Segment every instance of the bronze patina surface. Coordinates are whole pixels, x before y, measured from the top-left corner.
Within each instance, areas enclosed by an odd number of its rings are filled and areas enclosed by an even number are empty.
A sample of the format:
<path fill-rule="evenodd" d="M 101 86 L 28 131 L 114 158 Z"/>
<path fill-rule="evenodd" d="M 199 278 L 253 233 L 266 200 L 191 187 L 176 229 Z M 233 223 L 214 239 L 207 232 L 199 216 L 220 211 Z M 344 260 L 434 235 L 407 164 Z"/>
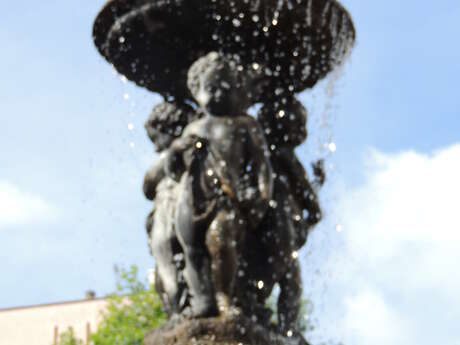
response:
<path fill-rule="evenodd" d="M 296 93 L 311 87 L 344 61 L 355 41 L 355 30 L 348 12 L 335 0 L 110 0 L 101 11 L 94 24 L 94 39 L 99 52 L 123 75 L 139 85 L 162 95 L 165 101 L 154 108 L 145 128 L 159 155 L 145 176 L 143 187 L 146 198 L 155 202 L 146 223 L 150 249 L 156 263 L 156 287 L 170 320 L 168 324 L 145 339 L 148 345 L 217 344 L 284 344 L 307 345 L 300 320 L 303 285 L 298 251 L 307 243 L 309 232 L 321 221 L 322 215 L 318 194 L 326 178 L 322 159 L 312 165 L 315 179 L 311 179 L 295 151 L 307 138 L 308 109 L 296 99 Z M 277 285 L 280 293 L 274 298 L 276 313 L 266 304 Z M 258 103 L 258 116 L 249 116 L 249 109 Z"/>
<path fill-rule="evenodd" d="M 351 49 L 355 38 L 353 23 L 347 11 L 336 0 L 258 0 L 254 1 L 236 0 L 232 1 L 224 0 L 110 0 L 98 15 L 93 30 L 94 41 L 100 52 L 120 73 L 140 86 L 163 95 L 178 98 L 191 98 L 186 86 L 186 76 L 188 69 L 195 60 L 209 52 L 214 51 L 230 56 L 248 68 L 260 68 L 265 80 L 262 92 L 270 93 L 279 88 L 287 89 L 291 92 L 299 92 L 312 86 L 342 62 Z"/>

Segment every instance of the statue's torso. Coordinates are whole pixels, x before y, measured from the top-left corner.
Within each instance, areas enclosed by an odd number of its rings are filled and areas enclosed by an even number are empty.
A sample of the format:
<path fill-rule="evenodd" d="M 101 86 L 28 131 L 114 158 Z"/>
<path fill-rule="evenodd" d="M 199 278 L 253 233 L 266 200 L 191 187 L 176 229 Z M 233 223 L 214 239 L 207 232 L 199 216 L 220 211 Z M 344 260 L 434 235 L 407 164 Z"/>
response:
<path fill-rule="evenodd" d="M 207 140 L 211 149 L 211 154 L 214 155 L 213 159 L 220 162 L 223 167 L 225 166 L 226 173 L 232 180 L 237 181 L 245 174 L 246 164 L 249 158 L 248 145 L 250 145 L 250 136 L 248 132 L 253 124 L 250 123 L 255 120 L 246 115 L 235 117 L 221 117 L 207 116 L 189 125 L 184 132 L 184 136 L 193 135 Z"/>
<path fill-rule="evenodd" d="M 161 180 L 157 187 L 154 209 L 154 214 L 152 234 L 153 239 L 158 240 L 161 238 L 168 238 L 174 235 L 174 214 L 176 206 L 179 184 L 171 178 L 167 176 Z"/>

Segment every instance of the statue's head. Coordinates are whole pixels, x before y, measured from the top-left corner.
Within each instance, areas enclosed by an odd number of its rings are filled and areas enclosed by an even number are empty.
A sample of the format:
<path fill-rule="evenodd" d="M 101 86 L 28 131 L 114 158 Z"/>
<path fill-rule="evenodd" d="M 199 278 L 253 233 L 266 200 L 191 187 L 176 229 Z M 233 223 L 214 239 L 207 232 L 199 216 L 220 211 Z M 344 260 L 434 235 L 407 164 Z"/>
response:
<path fill-rule="evenodd" d="M 274 102 L 265 104 L 260 110 L 258 114 L 258 119 L 266 135 L 268 143 L 277 147 L 295 147 L 302 144 L 307 139 L 307 131 L 306 127 L 307 121 L 307 109 L 292 95 L 290 96 L 285 96 Z"/>
<path fill-rule="evenodd" d="M 195 115 L 194 109 L 187 105 L 167 102 L 164 102 L 154 107 L 150 116 L 145 125 L 146 130 L 149 137 L 156 147 L 157 152 L 160 152 L 169 147 L 174 139 L 180 136 L 183 130 Z"/>
<path fill-rule="evenodd" d="M 188 87 L 191 93 L 200 106 L 208 113 L 215 116 L 229 116 L 240 115 L 246 112 L 250 103 L 247 90 L 247 78 L 242 67 L 237 65 L 234 61 L 230 60 L 215 52 L 212 52 L 207 55 L 197 60 L 190 68 L 188 72 Z"/>

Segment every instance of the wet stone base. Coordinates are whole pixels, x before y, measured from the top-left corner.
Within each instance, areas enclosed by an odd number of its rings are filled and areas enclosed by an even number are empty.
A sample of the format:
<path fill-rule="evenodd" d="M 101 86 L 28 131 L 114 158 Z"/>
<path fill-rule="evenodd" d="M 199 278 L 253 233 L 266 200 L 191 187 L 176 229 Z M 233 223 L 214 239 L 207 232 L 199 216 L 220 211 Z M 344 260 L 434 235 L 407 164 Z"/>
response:
<path fill-rule="evenodd" d="M 234 316 L 232 317 L 224 317 L 175 321 L 171 321 L 158 329 L 145 338 L 144 345 L 284 345 L 303 344 L 291 338 L 286 338 L 272 332 L 243 316 Z"/>

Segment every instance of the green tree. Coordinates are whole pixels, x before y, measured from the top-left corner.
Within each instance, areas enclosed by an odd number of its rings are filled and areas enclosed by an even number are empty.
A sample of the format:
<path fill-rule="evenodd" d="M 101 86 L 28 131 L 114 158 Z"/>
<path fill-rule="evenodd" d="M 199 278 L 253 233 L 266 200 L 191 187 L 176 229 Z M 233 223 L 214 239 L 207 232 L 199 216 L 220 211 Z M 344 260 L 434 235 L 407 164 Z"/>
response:
<path fill-rule="evenodd" d="M 102 312 L 103 319 L 96 332 L 91 337 L 92 342 L 96 345 L 141 345 L 146 334 L 153 330 L 163 323 L 167 318 L 162 308 L 162 304 L 158 295 L 153 287 L 148 287 L 137 278 L 138 270 L 136 266 L 133 266 L 129 269 L 120 268 L 115 267 L 115 272 L 117 277 L 116 292 L 109 296 L 109 303 L 107 309 Z"/>
<path fill-rule="evenodd" d="M 106 309 L 102 311 L 102 321 L 98 327 L 97 331 L 91 337 L 91 344 L 98 345 L 141 345 L 145 335 L 159 326 L 167 319 L 166 315 L 163 311 L 160 299 L 154 288 L 145 284 L 138 279 L 138 267 L 132 266 L 128 269 L 115 267 L 116 281 L 116 292 L 108 296 L 108 305 Z M 83 345 L 83 341 L 77 339 L 72 328 L 70 328 L 60 335 L 58 345 Z"/>
<path fill-rule="evenodd" d="M 59 341 L 59 345 L 83 345 L 83 343 L 82 341 L 77 339 L 75 336 L 73 328 L 70 327 L 67 331 L 60 334 Z"/>

